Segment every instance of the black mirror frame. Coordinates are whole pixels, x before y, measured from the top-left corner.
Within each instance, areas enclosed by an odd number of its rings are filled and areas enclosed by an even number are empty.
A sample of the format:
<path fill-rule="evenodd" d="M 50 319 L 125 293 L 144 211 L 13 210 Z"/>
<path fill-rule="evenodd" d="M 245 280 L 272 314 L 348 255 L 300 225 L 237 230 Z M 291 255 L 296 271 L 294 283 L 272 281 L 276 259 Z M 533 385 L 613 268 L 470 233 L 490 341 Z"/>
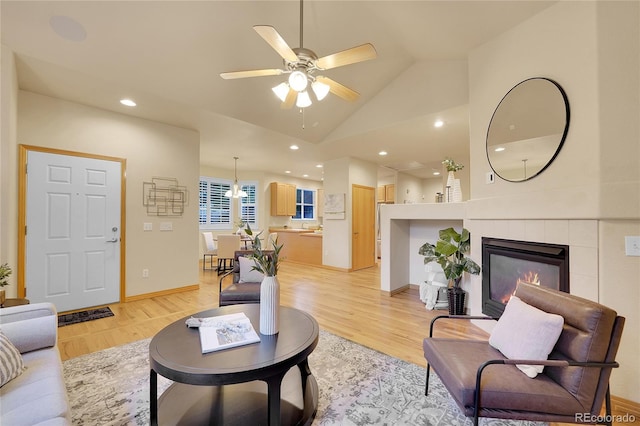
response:
<path fill-rule="evenodd" d="M 528 181 L 539 175 L 548 168 L 555 159 L 560 151 L 566 139 L 568 132 L 570 121 L 570 108 L 568 98 L 562 86 L 554 80 L 544 77 L 531 77 L 520 82 L 514 86 L 506 93 L 498 104 L 493 113 L 487 129 L 487 133 L 485 141 L 485 152 L 489 165 L 496 175 L 507 182 L 519 183 Z M 565 107 L 566 120 L 562 136 L 554 153 L 544 166 L 534 174 L 521 180 L 511 180 L 504 177 L 495 169 L 489 157 L 489 135 L 494 118 L 502 103 L 511 93 L 515 89 L 521 85 L 532 80 L 544 80 L 550 82 L 558 89 L 563 99 Z"/>

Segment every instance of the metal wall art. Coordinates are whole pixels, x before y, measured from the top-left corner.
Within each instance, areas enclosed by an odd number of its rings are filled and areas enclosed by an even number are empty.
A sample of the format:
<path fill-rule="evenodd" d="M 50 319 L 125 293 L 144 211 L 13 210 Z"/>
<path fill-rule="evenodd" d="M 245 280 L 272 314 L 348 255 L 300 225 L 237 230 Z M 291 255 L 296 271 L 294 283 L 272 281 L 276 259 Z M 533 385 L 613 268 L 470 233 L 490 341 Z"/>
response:
<path fill-rule="evenodd" d="M 188 203 L 188 189 L 184 186 L 180 186 L 177 179 L 173 178 L 153 177 L 151 182 L 143 182 L 143 204 L 147 209 L 147 214 L 153 216 L 182 216 L 184 212 L 184 208 Z"/>

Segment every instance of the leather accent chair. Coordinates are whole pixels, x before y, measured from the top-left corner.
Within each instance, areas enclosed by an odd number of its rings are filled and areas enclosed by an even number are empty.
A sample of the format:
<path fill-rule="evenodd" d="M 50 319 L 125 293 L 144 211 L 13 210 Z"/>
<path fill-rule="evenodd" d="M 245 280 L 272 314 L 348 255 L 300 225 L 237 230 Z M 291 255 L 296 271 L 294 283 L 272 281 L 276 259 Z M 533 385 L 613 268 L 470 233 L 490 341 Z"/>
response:
<path fill-rule="evenodd" d="M 429 337 L 423 340 L 424 355 L 428 363 L 425 395 L 428 394 L 429 372 L 432 367 L 466 417 L 472 417 L 476 426 L 480 417 L 485 417 L 569 423 L 593 423 L 595 418 L 606 419 L 601 413 L 603 401 L 606 405 L 606 413 L 611 420 L 611 408 L 609 382 L 612 369 L 619 366 L 615 360 L 625 320 L 613 310 L 595 302 L 562 292 L 543 287 L 520 283 L 515 293 L 523 302 L 546 312 L 561 315 L 564 319 L 563 330 L 547 361 L 516 360 L 508 359 L 486 341 L 439 338 L 432 337 L 435 323 L 442 318 L 463 319 L 493 319 L 485 316 L 440 316 L 432 319 Z M 517 369 L 515 364 L 545 365 L 544 371 L 532 379 Z"/>

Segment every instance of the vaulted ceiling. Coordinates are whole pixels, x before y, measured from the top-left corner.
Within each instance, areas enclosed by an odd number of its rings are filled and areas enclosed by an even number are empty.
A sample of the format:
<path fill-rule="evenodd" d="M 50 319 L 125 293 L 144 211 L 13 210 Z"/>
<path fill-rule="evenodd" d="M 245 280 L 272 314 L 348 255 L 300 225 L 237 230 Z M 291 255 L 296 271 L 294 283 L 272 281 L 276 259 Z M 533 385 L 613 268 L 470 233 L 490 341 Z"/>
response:
<path fill-rule="evenodd" d="M 16 54 L 20 89 L 196 130 L 201 133 L 201 163 L 212 167 L 233 168 L 233 156 L 239 156 L 238 170 L 261 170 L 280 173 L 290 169 L 296 177 L 307 173 L 310 179 L 321 179 L 322 171 L 315 165 L 348 155 L 427 179 L 445 156 L 468 158 L 467 52 L 512 28 L 555 2 L 539 1 L 304 1 L 304 46 L 323 56 L 365 43 L 374 44 L 378 58 L 322 72 L 361 94 L 353 104 L 333 95 L 305 109 L 283 109 L 270 89 L 285 79 L 282 75 L 223 81 L 220 72 L 261 68 L 282 68 L 282 58 L 251 28 L 255 25 L 273 25 L 292 48 L 300 46 L 300 5 L 299 1 L 5 1 L 0 2 L 2 42 Z M 130 109 L 119 104 L 119 98 L 133 98 L 139 106 Z M 432 125 L 437 118 L 445 123 L 440 129 Z M 288 149 L 293 143 L 301 147 L 296 152 Z M 378 156 L 380 150 L 388 151 L 388 156 Z"/>

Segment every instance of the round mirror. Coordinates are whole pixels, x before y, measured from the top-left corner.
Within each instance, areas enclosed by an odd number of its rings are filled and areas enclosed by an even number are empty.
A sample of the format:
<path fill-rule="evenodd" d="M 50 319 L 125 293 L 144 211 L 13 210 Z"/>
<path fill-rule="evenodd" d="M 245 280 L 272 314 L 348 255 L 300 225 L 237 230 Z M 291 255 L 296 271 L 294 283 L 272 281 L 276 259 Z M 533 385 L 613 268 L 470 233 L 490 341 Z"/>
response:
<path fill-rule="evenodd" d="M 526 181 L 538 175 L 551 164 L 561 148 L 568 131 L 570 116 L 569 104 L 565 92 L 555 81 L 545 78 L 532 78 L 521 82 L 511 89 L 503 98 L 497 107 L 490 122 L 487 134 L 487 155 L 489 163 L 496 174 L 503 179 L 512 182 Z"/>

